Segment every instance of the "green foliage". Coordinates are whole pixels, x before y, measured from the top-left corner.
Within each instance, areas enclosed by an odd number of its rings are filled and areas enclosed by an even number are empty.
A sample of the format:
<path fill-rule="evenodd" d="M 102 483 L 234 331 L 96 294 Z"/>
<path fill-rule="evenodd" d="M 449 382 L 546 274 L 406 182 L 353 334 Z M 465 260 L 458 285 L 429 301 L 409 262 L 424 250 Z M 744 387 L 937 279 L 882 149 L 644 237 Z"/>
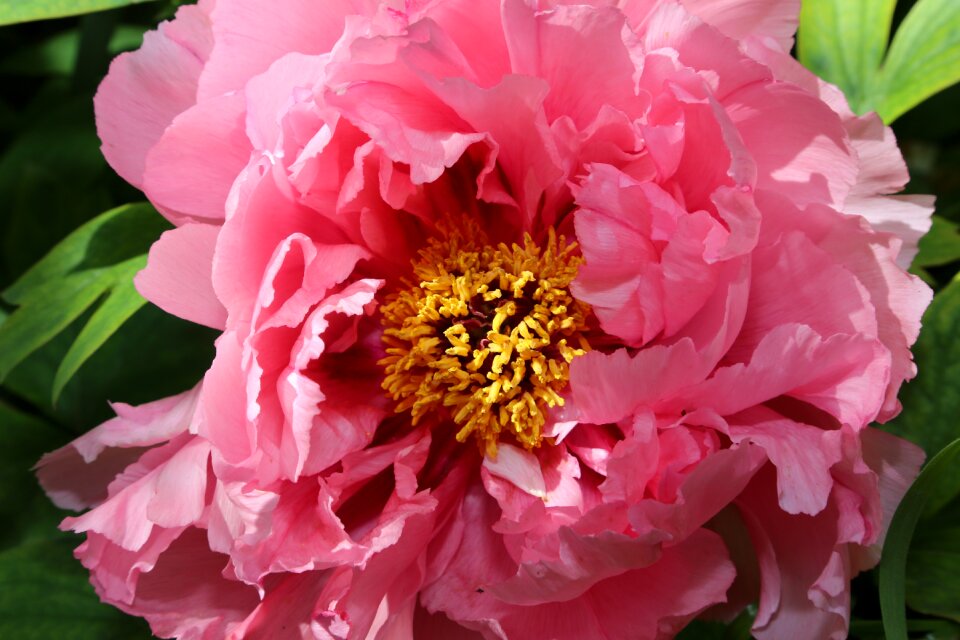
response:
<path fill-rule="evenodd" d="M 926 99 L 960 80 L 960 4 L 954 0 L 920 0 L 906 17 L 895 35 L 886 59 L 876 91 L 878 101 L 877 110 L 886 122 L 891 122 L 910 109 Z"/>
<path fill-rule="evenodd" d="M 960 226 L 951 221 L 935 215 L 931 229 L 919 242 L 919 252 L 913 263 L 913 267 L 931 267 L 945 265 L 960 259 Z"/>
<path fill-rule="evenodd" d="M 17 50 L 0 60 L 0 73 L 21 76 L 44 76 L 49 75 L 66 76 L 74 72 L 76 66 L 81 36 L 79 28 L 59 32 L 37 43 Z M 138 47 L 142 40 L 143 30 L 129 25 L 121 25 L 113 33 L 109 41 L 107 52 L 114 55 Z"/>
<path fill-rule="evenodd" d="M 750 606 L 728 624 L 712 621 L 694 620 L 677 635 L 676 640 L 751 640 L 751 629 L 756 613 L 755 606 Z"/>
<path fill-rule="evenodd" d="M 163 220 L 149 204 L 124 205 L 101 215 L 77 229 L 3 293 L 3 299 L 18 307 L 0 328 L 0 380 L 6 377 L 15 366 L 66 328 L 100 298 L 106 296 L 103 307 L 93 314 L 76 340 L 56 373 L 53 389 L 54 401 L 59 396 L 65 384 L 83 363 L 145 302 L 131 286 L 133 275 L 145 265 L 145 252 L 164 228 Z"/>
<path fill-rule="evenodd" d="M 924 519 L 922 526 L 917 528 L 908 556 L 906 572 L 906 600 L 912 610 L 939 616 L 960 622 L 960 574 L 960 500 L 955 499 L 930 517 Z"/>
<path fill-rule="evenodd" d="M 959 436 L 956 416 L 960 416 L 960 387 L 946 382 L 960 379 L 960 282 L 956 279 L 937 295 L 924 315 L 922 332 L 913 350 L 919 371 L 918 377 L 906 385 L 899 395 L 905 410 L 885 428 L 897 434 L 918 443 L 932 456 Z"/>
<path fill-rule="evenodd" d="M 960 4 L 954 0 L 919 0 L 904 20 L 887 49 L 896 0 L 803 0 L 797 50 L 801 62 L 823 78 L 842 88 L 855 112 L 877 111 L 888 124 L 938 92 L 960 81 Z"/>
<path fill-rule="evenodd" d="M 870 89 L 876 77 L 888 43 L 896 0 L 803 0 L 801 7 L 801 28 L 798 35 L 798 51 L 801 62 L 809 69 L 821 77 L 841 87 L 855 110 L 861 111 L 867 102 Z"/>
<path fill-rule="evenodd" d="M 69 16 L 117 8 L 128 5 L 151 1 L 152 0 L 0 0 L 0 25 L 4 25 Z"/>
<path fill-rule="evenodd" d="M 19 546 L 0 552 L 0 637 L 24 640 L 46 640 L 53 638 L 64 640 L 131 640 L 135 638 L 150 638 L 141 621 L 127 617 L 119 611 L 97 603 L 96 596 L 88 582 L 87 571 L 71 557 L 71 548 L 74 542 L 64 537 L 54 539 L 30 541 Z"/>
<path fill-rule="evenodd" d="M 938 494 L 937 487 L 943 483 L 943 479 L 953 474 L 960 459 L 960 438 L 945 448 L 928 463 L 909 490 L 898 508 L 890 525 L 884 545 L 884 551 L 879 570 L 879 593 L 886 636 L 889 640 L 907 640 L 907 625 L 905 611 L 905 592 L 907 555 L 916 526 L 931 497 Z M 957 593 L 942 583 L 937 586 L 944 589 L 945 593 L 954 597 Z"/>
<path fill-rule="evenodd" d="M 4 524 L 0 537 L 0 638 L 14 638 L 26 640 L 46 640 L 50 638 L 131 640 L 150 637 L 145 624 L 99 602 L 89 583 L 87 571 L 72 557 L 72 549 L 81 541 L 74 535 L 57 532 L 56 524 L 65 515 L 52 505 L 37 485 L 31 470 L 34 461 L 47 450 L 65 443 L 69 435 L 46 421 L 18 410 L 0 400 L 0 517 Z"/>

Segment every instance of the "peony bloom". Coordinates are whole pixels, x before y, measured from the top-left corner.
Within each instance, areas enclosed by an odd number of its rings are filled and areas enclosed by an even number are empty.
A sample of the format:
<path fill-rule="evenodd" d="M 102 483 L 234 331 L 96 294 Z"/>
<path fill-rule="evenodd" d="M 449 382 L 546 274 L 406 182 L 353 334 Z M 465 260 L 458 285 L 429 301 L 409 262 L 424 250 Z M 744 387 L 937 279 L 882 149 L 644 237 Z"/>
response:
<path fill-rule="evenodd" d="M 868 426 L 898 413 L 897 389 L 915 373 L 909 350 L 931 292 L 905 269 L 930 218 L 928 198 L 892 197 L 908 178 L 891 132 L 874 115 L 856 117 L 836 88 L 818 81 L 788 56 L 800 0 L 620 0 L 577 5 L 547 1 L 201 0 L 146 37 L 142 49 L 116 59 L 96 98 L 98 126 L 108 161 L 177 226 L 158 240 L 136 282 L 145 297 L 175 315 L 222 330 L 213 364 L 194 390 L 142 406 L 115 405 L 117 417 L 40 461 L 40 480 L 56 504 L 83 512 L 62 525 L 87 536 L 76 552 L 103 600 L 148 620 L 157 636 L 184 638 L 649 639 L 670 637 L 697 615 L 725 618 L 758 601 L 757 638 L 843 638 L 849 621 L 849 579 L 876 562 L 886 525 L 923 458 L 918 448 Z"/>

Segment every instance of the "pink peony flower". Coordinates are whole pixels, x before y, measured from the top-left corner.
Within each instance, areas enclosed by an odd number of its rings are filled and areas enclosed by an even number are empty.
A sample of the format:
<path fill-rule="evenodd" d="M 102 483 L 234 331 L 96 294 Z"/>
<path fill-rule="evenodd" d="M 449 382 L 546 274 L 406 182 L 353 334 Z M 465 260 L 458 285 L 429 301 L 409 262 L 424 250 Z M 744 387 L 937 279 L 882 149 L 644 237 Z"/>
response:
<path fill-rule="evenodd" d="M 788 56 L 800 0 L 626 0 L 579 5 L 541 0 L 427 1 L 201 0 L 146 37 L 142 49 L 116 59 L 95 100 L 107 160 L 178 226 L 158 239 L 136 284 L 145 297 L 175 315 L 222 330 L 214 363 L 194 390 L 143 406 L 115 405 L 117 417 L 40 461 L 39 478 L 57 505 L 86 512 L 62 523 L 87 537 L 77 552 L 102 600 L 148 620 L 157 636 L 184 638 L 558 638 L 669 638 L 698 614 L 724 618 L 758 600 L 757 638 L 842 638 L 847 633 L 850 577 L 876 562 L 887 522 L 923 459 L 918 448 L 868 426 L 898 413 L 897 389 L 915 373 L 909 350 L 931 292 L 904 270 L 929 222 L 930 199 L 892 196 L 908 178 L 891 132 L 873 115 L 856 117 L 836 88 L 818 81 Z"/>

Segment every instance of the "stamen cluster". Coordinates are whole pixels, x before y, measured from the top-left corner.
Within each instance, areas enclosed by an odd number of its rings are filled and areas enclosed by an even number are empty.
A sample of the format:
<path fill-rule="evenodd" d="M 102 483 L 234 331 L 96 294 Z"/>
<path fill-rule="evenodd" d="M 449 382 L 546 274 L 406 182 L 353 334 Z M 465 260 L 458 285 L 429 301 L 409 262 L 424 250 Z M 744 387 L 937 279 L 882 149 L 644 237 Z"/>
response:
<path fill-rule="evenodd" d="M 546 244 L 541 249 L 527 233 L 523 245 L 490 244 L 479 229 L 469 223 L 459 229 L 445 228 L 427 243 L 412 268 L 418 282 L 390 296 L 381 310 L 387 356 L 381 362 L 387 374 L 382 386 L 397 403 L 396 412 L 410 411 L 414 424 L 442 407 L 460 428 L 456 436 L 461 443 L 474 436 L 484 453 L 495 457 L 499 440 L 507 434 L 529 450 L 541 445 L 547 409 L 564 403 L 561 393 L 569 378 L 569 363 L 590 348 L 582 334 L 590 307 L 572 297 L 568 289 L 583 259 L 574 253 L 575 246 L 549 229 Z"/>

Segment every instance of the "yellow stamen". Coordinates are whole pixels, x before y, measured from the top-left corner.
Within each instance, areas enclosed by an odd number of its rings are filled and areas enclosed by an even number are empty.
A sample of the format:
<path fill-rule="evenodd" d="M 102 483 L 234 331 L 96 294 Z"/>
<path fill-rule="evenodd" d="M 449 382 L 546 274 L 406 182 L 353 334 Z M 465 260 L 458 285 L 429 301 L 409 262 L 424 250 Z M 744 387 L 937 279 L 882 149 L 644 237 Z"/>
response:
<path fill-rule="evenodd" d="M 381 310 L 387 356 L 379 363 L 385 367 L 383 387 L 397 403 L 396 412 L 410 411 L 413 424 L 444 406 L 460 429 L 455 437 L 462 443 L 473 435 L 484 454 L 495 457 L 501 433 L 506 433 L 529 450 L 541 445 L 546 409 L 563 404 L 561 393 L 569 378 L 569 362 L 589 348 L 583 333 L 590 307 L 572 297 L 568 289 L 583 259 L 574 254 L 575 244 L 567 244 L 550 229 L 545 247 L 541 248 L 526 234 L 522 244 L 492 246 L 475 223 L 443 226 L 438 237 L 431 238 L 412 265 L 417 282 L 390 296 Z"/>

